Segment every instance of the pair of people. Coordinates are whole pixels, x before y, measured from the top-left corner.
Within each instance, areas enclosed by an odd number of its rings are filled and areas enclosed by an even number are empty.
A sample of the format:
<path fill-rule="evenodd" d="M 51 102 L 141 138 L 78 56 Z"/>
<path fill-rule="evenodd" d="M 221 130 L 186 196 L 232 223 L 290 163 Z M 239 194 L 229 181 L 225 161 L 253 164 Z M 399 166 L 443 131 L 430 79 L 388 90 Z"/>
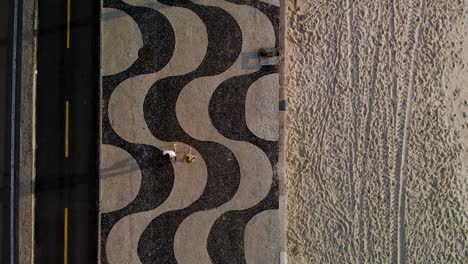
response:
<path fill-rule="evenodd" d="M 176 161 L 177 159 L 176 148 L 176 144 L 173 144 L 173 149 L 171 150 L 167 150 L 163 151 L 163 155 L 168 157 L 171 161 Z M 192 154 L 192 147 L 190 147 L 188 153 L 184 156 L 185 161 L 189 162 L 189 163 L 194 161 L 196 158 L 196 156 Z"/>

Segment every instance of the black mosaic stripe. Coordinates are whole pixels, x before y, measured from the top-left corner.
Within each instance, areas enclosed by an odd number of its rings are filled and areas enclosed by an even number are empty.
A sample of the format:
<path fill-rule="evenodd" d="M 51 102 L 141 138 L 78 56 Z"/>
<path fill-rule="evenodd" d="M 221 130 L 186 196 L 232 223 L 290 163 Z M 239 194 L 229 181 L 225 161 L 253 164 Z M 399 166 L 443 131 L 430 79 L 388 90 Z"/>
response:
<path fill-rule="evenodd" d="M 273 167 L 276 164 L 278 152 L 277 145 L 277 141 L 271 141 L 260 138 L 250 131 L 247 125 L 245 113 L 245 106 L 247 93 L 251 85 L 260 78 L 267 75 L 277 73 L 277 66 L 264 66 L 258 71 L 250 74 L 233 77 L 225 81 L 218 86 L 210 100 L 209 108 L 209 112 L 212 124 L 224 137 L 238 141 L 245 141 L 251 143 L 264 151 L 268 157 Z"/>
<path fill-rule="evenodd" d="M 103 7 L 117 9 L 129 15 L 136 23 L 141 33 L 143 41 L 143 47 L 139 50 L 137 59 L 129 68 L 122 72 L 115 75 L 111 75 L 116 81 L 121 82 L 132 77 L 143 74 L 152 73 L 159 71 L 168 63 L 172 56 L 175 48 L 175 34 L 169 21 L 166 17 L 154 9 L 146 7 L 134 6 L 128 4 L 120 0 L 104 0 Z"/>
<path fill-rule="evenodd" d="M 174 242 L 175 234 L 179 226 L 187 217 L 196 212 L 215 208 L 229 201 L 237 191 L 240 181 L 240 169 L 237 161 L 233 153 L 223 145 L 213 142 L 199 141 L 186 134 L 177 121 L 176 112 L 176 101 L 183 88 L 191 81 L 197 78 L 219 74 L 227 70 L 237 59 L 240 53 L 242 45 L 242 36 L 239 26 L 231 15 L 222 9 L 215 7 L 201 6 L 188 1 L 181 0 L 177 1 L 162 0 L 161 3 L 190 9 L 199 16 L 206 26 L 208 35 L 208 47 L 206 55 L 200 66 L 189 74 L 161 79 L 153 85 L 145 99 L 144 107 L 145 119 L 153 135 L 161 140 L 183 142 L 194 147 L 204 159 L 207 167 L 207 184 L 200 198 L 185 209 L 166 212 L 153 220 L 141 236 L 138 246 L 138 254 L 142 263 L 177 263 L 174 253 Z"/>
<path fill-rule="evenodd" d="M 277 72 L 276 67 L 263 67 L 258 71 L 249 75 L 238 76 L 228 79 L 219 86 L 211 98 L 209 110 L 211 119 L 213 124 L 223 136 L 235 140 L 249 142 L 263 150 L 269 159 L 273 170 L 273 179 L 270 191 L 266 197 L 258 204 L 251 208 L 244 210 L 229 211 L 223 214 L 217 219 L 210 232 L 208 240 L 208 251 L 213 263 L 245 263 L 244 248 L 244 233 L 246 225 L 255 215 L 266 210 L 278 209 L 279 205 L 278 184 L 278 178 L 275 170 L 278 159 L 278 145 L 277 141 L 270 141 L 262 139 L 253 134 L 247 127 L 245 113 L 245 108 L 246 96 L 249 88 L 255 81 L 264 76 Z"/>
<path fill-rule="evenodd" d="M 208 252 L 211 259 L 214 264 L 223 264 L 234 263 L 239 264 L 246 263 L 244 245 L 245 229 L 247 224 L 252 218 L 260 213 L 265 211 L 279 208 L 279 190 L 278 181 L 274 179 L 269 193 L 260 203 L 253 207 L 245 210 L 234 211 L 230 211 L 223 214 L 216 220 L 209 234 L 208 241 Z"/>
<path fill-rule="evenodd" d="M 258 71 L 254 73 L 231 78 L 222 83 L 216 90 L 211 98 L 209 110 L 211 119 L 213 124 L 223 136 L 235 140 L 249 142 L 263 150 L 269 159 L 273 170 L 271 189 L 267 195 L 260 203 L 246 210 L 236 210 L 227 212 L 221 215 L 216 221 L 210 231 L 208 241 L 208 252 L 212 261 L 216 264 L 229 263 L 246 263 L 244 245 L 245 229 L 248 222 L 255 216 L 263 211 L 275 209 L 279 209 L 279 181 L 276 169 L 278 159 L 279 147 L 277 141 L 269 141 L 259 138 L 249 130 L 246 122 L 245 111 L 246 96 L 249 88 L 256 80 L 266 75 L 278 72 L 278 66 L 264 66 Z M 275 42 L 278 49 L 279 47 L 279 7 L 274 6 L 260 1 L 252 0 L 226 0 L 229 2 L 251 6 L 258 9 L 268 17 L 274 27 L 276 38 Z"/>
<path fill-rule="evenodd" d="M 119 220 L 128 215 L 153 209 L 160 205 L 170 195 L 174 180 L 174 173 L 170 161 L 163 157 L 161 151 L 153 146 L 129 143 L 117 135 L 110 123 L 108 114 L 109 100 L 116 87 L 125 80 L 137 75 L 160 71 L 169 61 L 175 48 L 175 38 L 173 30 L 168 20 L 154 9 L 131 6 L 119 0 L 104 0 L 104 7 L 119 9 L 127 14 L 135 20 L 142 34 L 144 46 L 140 51 L 138 59 L 126 70 L 117 74 L 103 77 L 102 116 L 103 143 L 118 147 L 126 151 L 136 160 L 142 175 L 140 190 L 135 199 L 125 207 L 117 211 L 101 214 L 101 263 L 107 264 L 108 262 L 105 249 L 108 237 L 112 228 Z M 145 50 L 154 50 L 148 54 Z"/>

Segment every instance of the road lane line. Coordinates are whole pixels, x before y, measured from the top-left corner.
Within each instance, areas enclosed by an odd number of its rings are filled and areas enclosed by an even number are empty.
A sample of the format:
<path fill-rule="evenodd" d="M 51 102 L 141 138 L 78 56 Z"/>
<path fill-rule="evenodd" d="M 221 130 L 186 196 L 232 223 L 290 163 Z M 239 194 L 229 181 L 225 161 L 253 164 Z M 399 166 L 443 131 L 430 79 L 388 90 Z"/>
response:
<path fill-rule="evenodd" d="M 67 34 L 66 45 L 67 49 L 70 48 L 70 26 L 71 8 L 71 0 L 67 0 Z"/>
<path fill-rule="evenodd" d="M 65 106 L 65 158 L 68 158 L 69 156 L 69 102 L 67 99 Z"/>
<path fill-rule="evenodd" d="M 64 264 L 68 264 L 68 208 L 65 208 L 64 211 Z"/>

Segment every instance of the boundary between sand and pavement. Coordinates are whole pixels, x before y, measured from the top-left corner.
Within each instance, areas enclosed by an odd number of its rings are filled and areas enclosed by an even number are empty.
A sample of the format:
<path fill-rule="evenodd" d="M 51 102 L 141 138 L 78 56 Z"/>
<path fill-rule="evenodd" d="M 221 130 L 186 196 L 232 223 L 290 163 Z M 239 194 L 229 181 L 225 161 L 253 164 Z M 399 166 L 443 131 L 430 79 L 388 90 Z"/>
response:
<path fill-rule="evenodd" d="M 280 255 L 280 264 L 287 264 L 287 250 L 286 235 L 287 225 L 286 221 L 287 211 L 287 178 L 286 169 L 287 165 L 286 161 L 287 141 L 287 129 L 288 125 L 287 118 L 287 105 L 286 82 L 287 65 L 286 52 L 287 49 L 286 44 L 286 0 L 280 0 L 280 31 L 279 42 L 281 54 L 279 72 L 279 127 L 279 136 L 278 143 L 279 147 L 278 164 L 279 190 L 279 194 L 280 240 L 280 246 L 281 250 Z"/>

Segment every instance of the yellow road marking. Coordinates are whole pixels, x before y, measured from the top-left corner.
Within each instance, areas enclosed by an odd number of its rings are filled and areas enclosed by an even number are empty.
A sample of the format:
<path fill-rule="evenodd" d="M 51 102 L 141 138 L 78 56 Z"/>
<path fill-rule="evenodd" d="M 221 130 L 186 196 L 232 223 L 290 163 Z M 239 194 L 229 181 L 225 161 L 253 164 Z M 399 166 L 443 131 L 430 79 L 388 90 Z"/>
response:
<path fill-rule="evenodd" d="M 70 19 L 71 15 L 70 12 L 71 6 L 71 0 L 67 0 L 67 34 L 66 45 L 67 49 L 70 48 Z"/>
<path fill-rule="evenodd" d="M 67 100 L 65 104 L 65 158 L 68 158 L 69 156 L 69 101 Z"/>
<path fill-rule="evenodd" d="M 68 208 L 65 208 L 64 211 L 64 264 L 68 264 Z"/>

